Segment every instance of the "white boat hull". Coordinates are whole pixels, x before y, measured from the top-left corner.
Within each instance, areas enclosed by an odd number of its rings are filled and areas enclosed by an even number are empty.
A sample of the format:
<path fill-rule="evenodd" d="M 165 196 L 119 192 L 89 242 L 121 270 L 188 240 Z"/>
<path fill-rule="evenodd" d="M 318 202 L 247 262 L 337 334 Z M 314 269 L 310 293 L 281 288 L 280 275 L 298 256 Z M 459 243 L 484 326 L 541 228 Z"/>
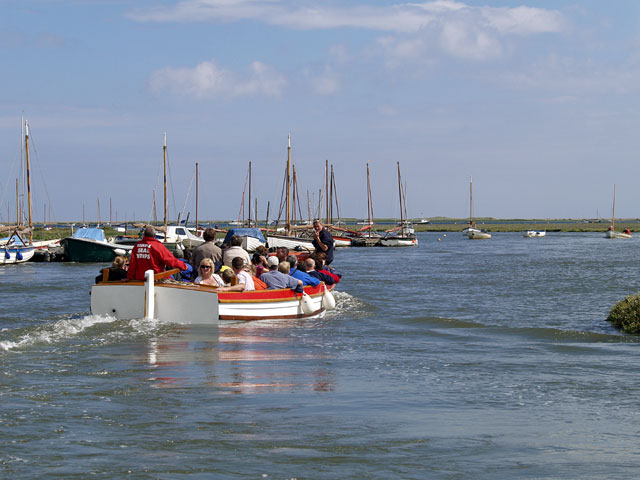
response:
<path fill-rule="evenodd" d="M 334 236 L 334 248 L 350 247 L 352 243 L 350 238 L 340 237 Z"/>
<path fill-rule="evenodd" d="M 324 295 L 331 295 L 322 283 L 319 287 L 306 287 L 305 291 L 308 295 L 306 305 L 301 294 L 295 294 L 291 289 L 273 290 L 263 290 L 251 292 L 217 292 L 211 287 L 173 282 L 168 283 L 156 282 L 151 284 L 152 302 L 147 301 L 147 292 L 150 285 L 146 282 L 110 282 L 93 285 L 91 292 L 91 312 L 95 315 L 110 315 L 120 320 L 144 318 L 151 318 L 166 322 L 185 324 L 204 324 L 215 325 L 225 321 L 243 321 L 277 319 L 316 318 L 323 317 L 325 313 L 325 304 Z"/>
<path fill-rule="evenodd" d="M 242 246 L 247 252 L 251 253 L 255 251 L 259 246 L 265 246 L 265 243 L 261 241 L 257 238 L 249 236 L 243 236 L 242 239 L 243 239 Z"/>
<path fill-rule="evenodd" d="M 467 228 L 466 231 L 465 235 L 470 239 L 489 239 L 492 237 L 489 233 L 473 228 Z"/>
<path fill-rule="evenodd" d="M 546 236 L 546 231 L 529 230 L 524 232 L 523 231 L 523 236 L 529 238 L 542 237 Z"/>
<path fill-rule="evenodd" d="M 632 238 L 632 236 L 623 232 L 620 232 L 609 230 L 605 233 L 605 238 L 615 239 L 619 238 L 624 239 L 628 239 Z"/>
<path fill-rule="evenodd" d="M 10 264 L 23 263 L 28 261 L 34 256 L 35 250 L 33 246 L 26 247 L 22 246 L 12 246 L 8 247 L 7 246 L 0 248 L 0 265 L 5 264 Z"/>
<path fill-rule="evenodd" d="M 391 237 L 389 238 L 384 238 L 380 239 L 380 245 L 388 247 L 401 247 L 418 246 L 418 239 L 415 237 Z"/>
<path fill-rule="evenodd" d="M 311 240 L 297 238 L 297 237 L 284 236 L 272 235 L 267 235 L 267 243 L 269 246 L 269 248 L 274 248 L 285 247 L 290 250 L 299 251 L 306 251 L 311 252 L 315 251 L 315 247 L 313 245 Z"/>

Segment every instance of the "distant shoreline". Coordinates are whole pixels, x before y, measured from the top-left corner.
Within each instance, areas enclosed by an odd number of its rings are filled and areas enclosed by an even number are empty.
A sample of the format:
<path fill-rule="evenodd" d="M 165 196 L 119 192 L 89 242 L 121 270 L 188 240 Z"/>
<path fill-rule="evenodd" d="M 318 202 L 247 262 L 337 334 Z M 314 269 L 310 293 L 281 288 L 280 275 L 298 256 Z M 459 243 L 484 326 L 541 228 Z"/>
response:
<path fill-rule="evenodd" d="M 605 232 L 610 224 L 610 220 L 606 219 L 593 220 L 587 219 L 512 219 L 479 218 L 475 219 L 477 226 L 490 232 L 519 232 L 527 230 L 544 230 L 548 232 Z M 448 218 L 438 217 L 429 219 L 430 223 L 420 223 L 420 219 L 410 219 L 416 232 L 460 232 L 468 225 L 468 219 L 460 218 Z M 36 228 L 39 237 L 69 236 L 72 222 L 60 222 L 54 230 L 46 232 L 37 227 Z M 633 232 L 640 232 L 640 219 L 616 219 L 616 230 L 621 231 L 625 228 L 629 228 Z M 389 218 L 375 219 L 375 229 L 379 231 L 387 230 L 396 225 L 396 220 Z M 360 230 L 364 225 L 361 219 L 348 218 L 341 221 L 346 223 L 345 229 L 353 230 Z M 211 225 L 217 225 L 221 228 L 230 228 L 227 220 L 202 220 L 198 222 L 202 228 Z M 110 235 L 118 234 L 111 228 L 105 225 L 105 234 Z M 259 227 L 264 227 L 264 223 L 259 221 Z M 193 227 L 194 223 L 190 222 L 189 227 Z M 76 228 L 80 228 L 80 224 L 76 223 Z M 131 227 L 134 222 L 127 222 Z M 124 223 L 117 222 L 118 226 Z"/>

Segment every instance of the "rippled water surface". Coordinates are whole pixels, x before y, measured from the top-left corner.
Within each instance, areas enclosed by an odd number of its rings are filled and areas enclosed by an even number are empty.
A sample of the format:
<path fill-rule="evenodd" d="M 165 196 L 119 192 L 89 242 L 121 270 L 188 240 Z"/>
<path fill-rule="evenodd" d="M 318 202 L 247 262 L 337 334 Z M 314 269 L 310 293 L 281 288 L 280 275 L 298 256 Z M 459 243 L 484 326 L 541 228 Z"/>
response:
<path fill-rule="evenodd" d="M 322 320 L 257 322 L 210 327 L 190 327 L 139 320 L 123 321 L 89 315 L 89 289 L 102 264 L 29 264 L 0 267 L 0 432 L 0 472 L 4 478 L 244 478 L 301 479 L 371 478 L 390 479 L 634 478 L 640 466 L 638 447 L 640 421 L 639 338 L 620 334 L 604 320 L 614 302 L 638 290 L 637 259 L 640 240 L 604 240 L 600 234 L 555 234 L 529 240 L 515 234 L 496 234 L 490 241 L 470 241 L 458 234 L 421 234 L 419 248 L 340 250 L 334 264 L 345 273 L 337 296 L 338 308 Z"/>

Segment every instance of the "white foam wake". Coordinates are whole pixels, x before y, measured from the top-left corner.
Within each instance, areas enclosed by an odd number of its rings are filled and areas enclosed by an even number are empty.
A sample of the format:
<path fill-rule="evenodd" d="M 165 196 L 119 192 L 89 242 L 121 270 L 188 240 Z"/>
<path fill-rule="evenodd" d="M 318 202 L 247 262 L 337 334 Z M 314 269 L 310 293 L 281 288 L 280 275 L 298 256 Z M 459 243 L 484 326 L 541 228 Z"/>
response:
<path fill-rule="evenodd" d="M 110 323 L 116 321 L 116 317 L 91 315 L 85 317 L 60 320 L 52 325 L 47 325 L 36 328 L 25 333 L 15 340 L 0 341 L 0 350 L 9 351 L 26 347 L 37 344 L 51 344 L 77 335 L 87 329 L 95 325 L 105 323 Z"/>

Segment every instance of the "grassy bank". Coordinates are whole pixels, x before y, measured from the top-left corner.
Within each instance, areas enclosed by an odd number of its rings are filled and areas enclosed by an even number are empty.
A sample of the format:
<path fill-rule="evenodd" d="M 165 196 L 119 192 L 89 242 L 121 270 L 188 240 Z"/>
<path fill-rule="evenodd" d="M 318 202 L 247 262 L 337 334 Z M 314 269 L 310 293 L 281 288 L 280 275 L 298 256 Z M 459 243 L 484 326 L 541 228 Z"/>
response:
<path fill-rule="evenodd" d="M 485 229 L 490 232 L 521 232 L 527 230 L 545 230 L 549 232 L 605 232 L 609 226 L 609 222 L 593 222 L 571 219 L 509 219 L 477 218 L 477 227 Z M 431 220 L 431 224 L 421 224 L 418 219 L 413 219 L 414 227 L 417 232 L 458 232 L 464 229 L 468 224 L 468 219 L 437 218 Z M 63 228 L 54 228 L 50 230 L 45 230 L 35 227 L 33 236 L 35 240 L 45 240 L 57 238 L 63 238 L 71 235 L 71 226 Z M 618 219 L 616 223 L 616 229 L 620 231 L 626 227 L 633 232 L 640 232 L 640 219 Z M 382 231 L 392 228 L 396 223 L 395 219 L 386 218 L 376 219 L 376 229 Z M 347 223 L 347 228 L 355 230 L 359 229 L 363 226 L 356 223 L 358 219 L 344 219 Z M 118 235 L 115 229 L 105 226 L 105 235 L 109 237 Z M 201 224 L 218 224 L 224 228 L 225 221 L 214 220 L 210 221 L 204 220 Z M 132 229 L 127 234 L 135 234 L 137 229 Z"/>

